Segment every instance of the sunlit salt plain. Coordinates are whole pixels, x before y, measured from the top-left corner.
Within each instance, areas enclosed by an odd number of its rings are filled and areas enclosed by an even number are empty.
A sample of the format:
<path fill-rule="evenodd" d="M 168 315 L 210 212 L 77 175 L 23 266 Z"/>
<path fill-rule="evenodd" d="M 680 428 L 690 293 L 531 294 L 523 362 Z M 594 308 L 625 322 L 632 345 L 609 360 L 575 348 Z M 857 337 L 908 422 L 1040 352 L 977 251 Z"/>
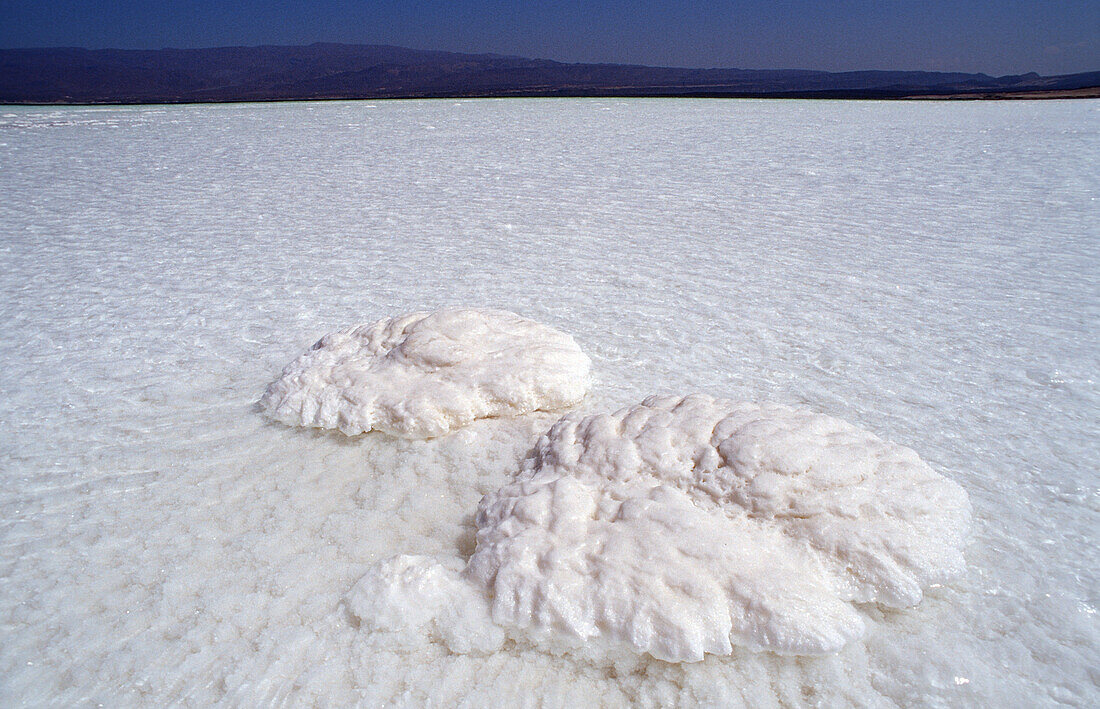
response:
<path fill-rule="evenodd" d="M 1100 102 L 921 103 L 643 100 L 435 101 L 155 107 L 0 108 L 0 705 L 181 705 L 608 706 L 640 705 L 1095 706 L 1100 702 L 1098 423 L 1100 419 Z M 263 418 L 256 402 L 283 366 L 325 333 L 361 322 L 450 305 L 504 308 L 570 333 L 594 361 L 593 385 L 581 411 L 609 411 L 657 394 L 707 393 L 731 399 L 808 406 L 915 449 L 935 470 L 964 486 L 975 509 L 967 572 L 904 612 L 866 607 L 867 633 L 835 655 L 807 658 L 746 652 L 677 665 L 639 656 L 603 661 L 511 640 L 493 654 L 455 654 L 436 638 L 366 631 L 347 610 L 346 594 L 373 564 L 406 552 L 464 559 L 473 552 L 474 513 L 481 496 L 505 484 L 555 415 L 478 422 L 447 437 L 422 442 L 294 429 Z"/>

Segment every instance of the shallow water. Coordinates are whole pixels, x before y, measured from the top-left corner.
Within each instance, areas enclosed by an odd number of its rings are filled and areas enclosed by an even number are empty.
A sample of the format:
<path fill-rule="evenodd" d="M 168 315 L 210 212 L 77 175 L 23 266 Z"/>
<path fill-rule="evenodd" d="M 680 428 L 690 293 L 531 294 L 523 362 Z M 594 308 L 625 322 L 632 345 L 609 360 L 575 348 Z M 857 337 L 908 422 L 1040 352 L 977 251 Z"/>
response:
<path fill-rule="evenodd" d="M 1093 101 L 926 103 L 591 99 L 355 102 L 158 107 L 0 108 L 0 480 L 0 704 L 307 703 L 525 705 L 1096 705 L 1100 700 L 1097 461 L 1100 405 L 1100 104 Z M 910 447 L 969 492 L 976 518 L 967 574 L 903 613 L 871 609 L 868 634 L 835 656 L 809 659 L 745 653 L 682 665 L 640 659 L 609 664 L 512 644 L 489 656 L 454 655 L 437 642 L 359 630 L 340 600 L 371 564 L 398 553 L 469 555 L 479 497 L 504 483 L 553 416 L 482 422 L 444 439 L 420 442 L 297 431 L 263 420 L 255 402 L 279 369 L 323 334 L 349 324 L 448 304 L 506 308 L 571 333 L 594 360 L 595 387 L 582 408 L 596 412 L 635 403 L 647 394 L 702 391 L 726 398 L 810 405 Z"/>

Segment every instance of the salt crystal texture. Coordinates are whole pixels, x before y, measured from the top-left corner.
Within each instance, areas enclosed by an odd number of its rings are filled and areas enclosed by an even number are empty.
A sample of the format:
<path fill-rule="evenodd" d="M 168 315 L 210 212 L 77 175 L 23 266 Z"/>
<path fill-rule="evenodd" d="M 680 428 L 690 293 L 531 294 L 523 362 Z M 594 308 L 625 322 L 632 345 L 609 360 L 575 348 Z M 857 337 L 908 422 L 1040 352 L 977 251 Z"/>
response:
<path fill-rule="evenodd" d="M 835 651 L 862 634 L 865 622 L 854 604 L 874 602 L 894 609 L 918 604 L 924 587 L 951 578 L 963 569 L 962 549 L 970 523 L 970 502 L 961 487 L 934 472 L 912 450 L 883 440 L 836 418 L 773 404 L 734 403 L 694 394 L 685 398 L 651 398 L 611 415 L 565 416 L 546 434 L 513 482 L 481 500 L 477 516 L 477 548 L 462 574 L 481 594 L 457 590 L 460 573 L 424 557 L 403 557 L 373 571 L 351 592 L 350 608 L 374 628 L 394 630 L 403 611 L 409 627 L 426 627 L 445 642 L 478 616 L 538 638 L 623 645 L 667 662 L 700 661 L 706 653 L 727 655 L 737 646 L 786 654 L 821 654 Z M 494 636 L 481 629 L 462 645 L 490 649 Z"/>
<path fill-rule="evenodd" d="M 374 430 L 408 438 L 428 438 L 443 435 L 476 419 L 514 416 L 537 411 L 557 411 L 577 404 L 585 395 L 589 381 L 590 361 L 570 335 L 509 312 L 489 309 L 447 309 L 429 313 L 419 312 L 346 329 L 327 335 L 285 369 L 266 391 L 260 403 L 269 417 L 290 425 L 337 429 L 350 436 Z"/>

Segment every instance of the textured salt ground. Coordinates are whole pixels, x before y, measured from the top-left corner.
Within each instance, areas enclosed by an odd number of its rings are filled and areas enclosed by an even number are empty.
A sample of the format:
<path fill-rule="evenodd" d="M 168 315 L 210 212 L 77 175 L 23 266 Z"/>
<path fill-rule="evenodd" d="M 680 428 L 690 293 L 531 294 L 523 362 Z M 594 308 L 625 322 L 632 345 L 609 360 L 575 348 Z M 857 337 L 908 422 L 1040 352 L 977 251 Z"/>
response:
<path fill-rule="evenodd" d="M 13 108 L 0 112 L 0 315 L 6 324 L 0 343 L 0 703 L 62 706 L 291 703 L 598 706 L 651 705 L 1096 705 L 1098 697 L 1096 421 L 1097 417 L 1100 122 L 1093 102 L 987 104 L 695 101 L 436 101 L 95 109 Z M 708 391 L 727 398 L 809 405 L 908 446 L 969 492 L 976 516 L 966 575 L 903 613 L 872 612 L 865 636 L 832 657 L 804 659 L 742 653 L 681 665 L 654 661 L 586 662 L 515 644 L 482 658 L 355 628 L 340 599 L 374 562 L 399 553 L 463 556 L 472 552 L 473 510 L 482 494 L 503 484 L 527 445 L 484 421 L 456 444 L 305 433 L 266 423 L 254 407 L 257 394 L 286 363 L 327 331 L 386 314 L 470 303 L 509 309 L 573 334 L 595 364 L 591 411 L 615 410 L 655 391 Z"/>

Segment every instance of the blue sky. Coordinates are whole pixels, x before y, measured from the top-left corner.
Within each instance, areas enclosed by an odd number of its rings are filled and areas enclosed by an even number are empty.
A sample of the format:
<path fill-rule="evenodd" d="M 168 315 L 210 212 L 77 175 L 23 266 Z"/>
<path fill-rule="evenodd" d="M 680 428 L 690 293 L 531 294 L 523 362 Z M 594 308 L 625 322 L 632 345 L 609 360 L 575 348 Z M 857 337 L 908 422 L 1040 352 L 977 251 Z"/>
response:
<path fill-rule="evenodd" d="M 979 71 L 997 75 L 1033 71 L 1045 74 L 1100 70 L 1100 1 L 1004 0 L 999 2 L 866 0 L 745 2 L 531 0 L 523 3 L 489 0 L 352 2 L 339 0 L 253 2 L 197 0 L 190 1 L 0 0 L 0 47 L 64 46 L 146 48 L 273 44 L 306 44 L 318 41 L 392 44 L 417 48 L 513 54 L 567 61 L 754 68 L 807 68 L 827 70 L 894 69 Z"/>

